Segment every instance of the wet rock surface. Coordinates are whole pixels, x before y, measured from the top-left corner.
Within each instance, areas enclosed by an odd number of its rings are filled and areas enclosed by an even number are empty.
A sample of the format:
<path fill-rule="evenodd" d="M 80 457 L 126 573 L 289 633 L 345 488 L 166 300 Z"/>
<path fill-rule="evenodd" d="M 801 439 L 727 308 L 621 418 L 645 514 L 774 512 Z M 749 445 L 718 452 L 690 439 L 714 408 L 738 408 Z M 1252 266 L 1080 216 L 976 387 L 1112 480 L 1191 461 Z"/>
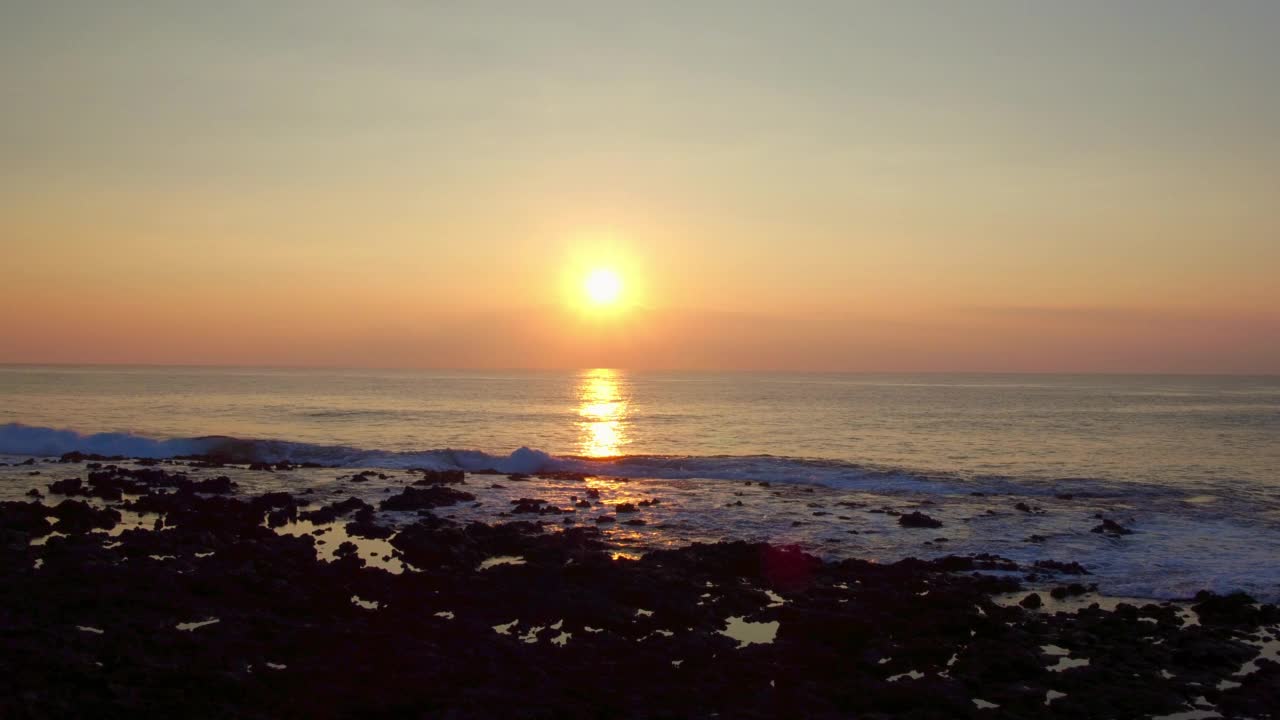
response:
<path fill-rule="evenodd" d="M 422 476 L 412 484 L 416 485 L 455 484 L 465 484 L 465 474 L 460 470 L 437 470 L 417 468 L 413 468 L 409 470 L 410 474 L 418 474 Z"/>
<path fill-rule="evenodd" d="M 382 510 L 406 510 L 429 509 L 456 504 L 456 503 L 475 500 L 475 496 L 469 493 L 438 485 L 433 485 L 425 488 L 407 487 L 399 494 L 386 499 L 379 504 Z"/>
<path fill-rule="evenodd" d="M 826 561 L 797 548 L 736 540 L 653 550 L 637 558 L 622 556 L 593 522 L 568 526 L 543 514 L 553 501 L 520 497 L 531 512 L 509 522 L 460 522 L 445 516 L 455 504 L 477 500 L 448 479 L 405 488 L 375 506 L 354 497 L 308 507 L 301 493 L 260 493 L 163 474 L 117 474 L 123 499 L 79 494 L 91 485 L 63 485 L 69 492 L 42 502 L 0 502 L 0 636 L 0 717 L 698 717 L 1127 718 L 1184 712 L 1203 698 L 1227 717 L 1275 718 L 1280 665 L 1257 657 L 1256 639 L 1280 622 L 1280 611 L 1242 594 L 1197 596 L 1189 613 L 1174 604 L 1090 606 L 1062 613 L 1021 586 L 1024 573 L 1082 574 L 1076 561 L 1044 561 L 1026 567 L 989 554 L 882 563 L 859 560 Z M 374 566 L 364 538 L 408 566 L 398 574 Z M 657 504 L 640 502 L 632 512 L 607 503 L 602 512 L 624 512 L 631 529 Z M 765 639 L 731 635 L 737 627 L 772 629 Z M 283 534 L 272 527 L 311 521 L 301 534 Z M 1075 599 L 1088 588 L 1068 583 L 1062 597 Z M 289 472 L 276 464 L 257 472 Z"/>
<path fill-rule="evenodd" d="M 1086 575 L 1091 573 L 1077 562 L 1064 562 L 1052 560 L 1042 560 L 1034 562 L 1034 567 L 1037 569 L 1072 575 Z"/>
<path fill-rule="evenodd" d="M 1132 535 L 1133 531 L 1110 519 L 1103 519 L 1103 522 L 1091 529 L 1092 533 L 1115 536 Z"/>
<path fill-rule="evenodd" d="M 304 520 L 317 523 L 325 523 L 332 522 L 345 514 L 365 510 L 372 510 L 372 506 L 358 498 L 352 497 L 339 502 L 335 502 L 315 510 L 300 513 L 299 517 Z"/>
<path fill-rule="evenodd" d="M 943 526 L 942 522 L 918 511 L 915 511 L 908 514 L 901 515 L 898 519 L 898 523 L 903 527 L 918 528 L 938 528 Z"/>

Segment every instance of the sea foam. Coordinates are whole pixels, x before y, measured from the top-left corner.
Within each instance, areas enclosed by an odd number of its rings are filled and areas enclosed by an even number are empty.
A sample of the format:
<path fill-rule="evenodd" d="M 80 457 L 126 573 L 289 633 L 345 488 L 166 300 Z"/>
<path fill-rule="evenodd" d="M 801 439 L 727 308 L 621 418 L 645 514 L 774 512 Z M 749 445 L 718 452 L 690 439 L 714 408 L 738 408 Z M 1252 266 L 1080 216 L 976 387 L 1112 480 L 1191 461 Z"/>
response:
<path fill-rule="evenodd" d="M 507 454 L 452 448 L 398 451 L 264 439 L 246 439 L 218 436 L 161 439 L 124 432 L 86 434 L 74 430 L 11 424 L 0 425 L 0 455 L 53 457 L 72 451 L 110 456 L 161 458 L 201 455 L 232 463 L 268 462 L 313 463 L 334 467 L 400 469 L 415 468 L 508 473 L 571 472 L 602 476 L 672 480 L 700 479 L 819 485 L 833 488 L 935 495 L 965 495 L 976 492 L 1007 495 L 1048 496 L 1064 492 L 1093 497 L 1143 495 L 1180 496 L 1185 492 L 1154 484 L 1116 483 L 1080 478 L 1054 480 L 916 472 L 891 468 L 877 468 L 846 461 L 769 455 L 733 455 L 691 456 L 638 454 L 604 458 L 552 454 L 525 445 Z"/>
<path fill-rule="evenodd" d="M 162 458 L 203 453 L 216 444 L 219 438 L 191 438 L 157 439 L 126 433 L 116 432 L 85 434 L 72 430 L 30 426 L 18 423 L 0 424 L 0 454 L 17 455 L 55 456 L 74 451 L 110 456 L 115 455 L 140 458 Z"/>

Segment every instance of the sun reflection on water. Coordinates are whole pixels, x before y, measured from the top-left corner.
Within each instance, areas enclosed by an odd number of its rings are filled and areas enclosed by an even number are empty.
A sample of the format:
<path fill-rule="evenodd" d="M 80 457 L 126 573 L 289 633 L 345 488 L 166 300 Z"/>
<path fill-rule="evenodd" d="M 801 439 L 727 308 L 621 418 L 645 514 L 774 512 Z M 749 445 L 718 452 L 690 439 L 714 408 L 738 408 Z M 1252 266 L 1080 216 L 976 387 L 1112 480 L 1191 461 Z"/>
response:
<path fill-rule="evenodd" d="M 600 458 L 619 456 L 627 441 L 625 427 L 627 416 L 627 401 L 621 390 L 621 379 L 619 371 L 607 369 L 589 370 L 581 376 L 577 391 L 581 455 Z"/>

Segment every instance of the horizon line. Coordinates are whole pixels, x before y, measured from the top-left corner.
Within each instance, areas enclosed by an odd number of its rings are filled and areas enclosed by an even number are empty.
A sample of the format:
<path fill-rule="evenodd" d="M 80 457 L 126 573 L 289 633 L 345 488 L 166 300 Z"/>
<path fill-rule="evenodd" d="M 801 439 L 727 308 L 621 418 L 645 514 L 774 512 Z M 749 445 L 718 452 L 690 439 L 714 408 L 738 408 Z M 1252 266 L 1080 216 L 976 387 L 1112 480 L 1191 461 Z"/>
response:
<path fill-rule="evenodd" d="M 232 364 L 117 362 L 0 362 L 0 368 L 169 368 L 237 370 L 383 371 L 406 372 L 500 372 L 557 373 L 608 370 L 636 373 L 677 373 L 863 375 L 1014 375 L 1037 376 L 1152 376 L 1175 377 L 1239 377 L 1280 378 L 1280 372 L 1191 371 L 1079 370 L 839 370 L 828 369 L 736 368 L 715 369 L 702 367 L 640 368 L 593 366 L 567 367 L 479 367 L 301 365 L 236 363 Z"/>

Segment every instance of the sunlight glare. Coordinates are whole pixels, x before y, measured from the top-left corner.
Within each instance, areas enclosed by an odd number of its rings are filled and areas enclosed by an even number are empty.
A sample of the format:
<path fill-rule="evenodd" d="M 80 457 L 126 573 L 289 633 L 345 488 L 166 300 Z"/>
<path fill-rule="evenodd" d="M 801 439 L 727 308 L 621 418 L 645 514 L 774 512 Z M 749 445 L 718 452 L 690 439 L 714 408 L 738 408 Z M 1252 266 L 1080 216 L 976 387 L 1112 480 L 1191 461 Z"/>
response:
<path fill-rule="evenodd" d="M 582 454 L 589 457 L 614 457 L 620 454 L 622 445 L 626 442 L 624 435 L 624 423 L 627 413 L 627 402 L 620 391 L 618 375 L 614 370 L 592 370 L 584 376 L 578 390 L 580 425 L 583 437 L 581 447 Z"/>
<path fill-rule="evenodd" d="M 610 305 L 617 301 L 621 293 L 622 287 L 621 279 L 615 271 L 607 268 L 598 268 L 591 271 L 585 280 L 585 291 L 590 302 L 596 305 Z"/>

